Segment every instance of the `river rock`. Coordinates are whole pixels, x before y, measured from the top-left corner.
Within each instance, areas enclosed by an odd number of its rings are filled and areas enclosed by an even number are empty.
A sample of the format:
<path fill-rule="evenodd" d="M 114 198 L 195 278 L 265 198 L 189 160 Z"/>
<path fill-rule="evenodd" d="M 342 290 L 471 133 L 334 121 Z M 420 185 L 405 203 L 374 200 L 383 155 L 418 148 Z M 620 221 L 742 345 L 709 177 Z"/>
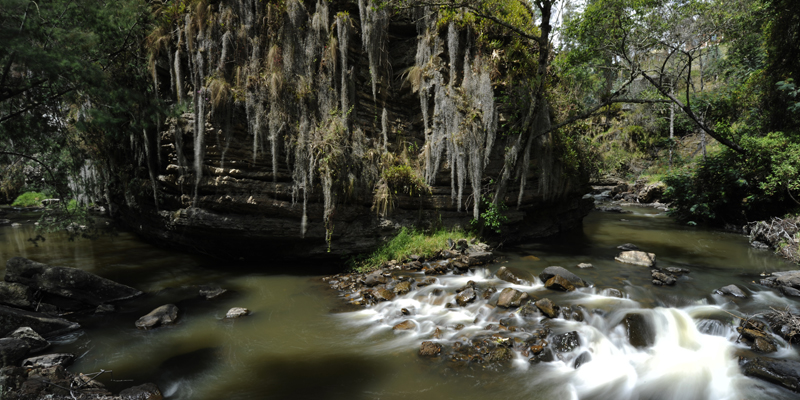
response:
<path fill-rule="evenodd" d="M 469 257 L 470 265 L 477 265 L 489 263 L 495 258 L 492 252 L 477 249 L 472 246 L 466 251 L 466 255 Z"/>
<path fill-rule="evenodd" d="M 643 266 L 647 267 L 651 267 L 655 265 L 656 261 L 654 253 L 648 253 L 640 251 L 622 251 L 614 260 L 624 263 Z"/>
<path fill-rule="evenodd" d="M 24 340 L 15 338 L 0 338 L 0 367 L 16 365 L 16 363 L 27 355 L 30 349 L 29 345 Z"/>
<path fill-rule="evenodd" d="M 421 345 L 419 352 L 419 356 L 426 357 L 432 357 L 437 356 L 441 353 L 443 348 L 441 344 L 428 341 L 424 341 Z"/>
<path fill-rule="evenodd" d="M 781 285 L 780 290 L 785 296 L 796 297 L 800 297 L 800 290 L 787 286 L 782 286 Z"/>
<path fill-rule="evenodd" d="M 546 316 L 551 319 L 557 317 L 559 312 L 559 307 L 554 304 L 550 299 L 546 298 L 541 298 L 543 299 L 538 300 L 534 303 L 537 308 Z"/>
<path fill-rule="evenodd" d="M 456 301 L 458 305 L 463 307 L 472 302 L 477 298 L 477 294 L 474 288 L 470 287 L 459 292 L 456 296 Z"/>
<path fill-rule="evenodd" d="M 552 339 L 552 343 L 556 351 L 563 353 L 571 351 L 579 346 L 580 346 L 580 339 L 579 334 L 575 331 L 569 332 L 554 336 Z"/>
<path fill-rule="evenodd" d="M 127 299 L 141 295 L 141 291 L 75 268 L 51 266 L 20 257 L 13 257 L 7 261 L 5 280 L 11 282 L 17 282 L 42 291 L 95 306 L 105 303 Z"/>
<path fill-rule="evenodd" d="M 198 291 L 199 295 L 207 300 L 211 300 L 217 298 L 223 294 L 227 292 L 227 290 L 222 288 L 218 286 L 206 285 L 208 286 L 201 286 Z"/>
<path fill-rule="evenodd" d="M 27 326 L 46 337 L 62 334 L 80 328 L 79 324 L 57 317 L 53 317 L 37 312 L 23 310 L 11 307 L 0 306 L 0 336 L 4 336 L 20 327 Z"/>
<path fill-rule="evenodd" d="M 401 295 L 409 293 L 411 289 L 411 282 L 407 281 L 403 281 L 398 283 L 394 286 L 393 290 L 397 295 Z"/>
<path fill-rule="evenodd" d="M 626 243 L 619 246 L 617 246 L 617 249 L 625 251 L 630 251 L 639 250 L 639 247 L 634 244 L 630 243 Z"/>
<path fill-rule="evenodd" d="M 72 363 L 75 357 L 73 354 L 65 353 L 53 353 L 55 354 L 50 354 L 33 357 L 23 360 L 22 365 L 25 368 L 49 368 L 58 365 L 66 367 Z"/>
<path fill-rule="evenodd" d="M 535 305 L 528 302 L 519 308 L 516 313 L 521 317 L 526 319 L 530 319 L 538 317 L 540 313 L 538 309 Z"/>
<path fill-rule="evenodd" d="M 44 350 L 50 346 L 50 343 L 35 331 L 29 327 L 20 327 L 9 335 L 9 337 L 24 340 L 29 346 L 31 353 L 35 353 Z"/>
<path fill-rule="evenodd" d="M 577 369 L 582 365 L 592 360 L 591 352 L 585 351 L 582 353 L 575 359 L 574 364 L 574 368 Z"/>
<path fill-rule="evenodd" d="M 771 353 L 777 351 L 777 347 L 770 341 L 762 337 L 757 337 L 753 342 L 751 349 L 758 352 L 763 353 Z"/>
<path fill-rule="evenodd" d="M 637 348 L 645 348 L 653 345 L 655 341 L 655 333 L 650 325 L 648 320 L 645 315 L 637 313 L 629 313 L 623 318 L 622 322 L 625 326 L 626 334 L 631 345 Z"/>
<path fill-rule="evenodd" d="M 573 273 L 560 266 L 549 266 L 542 271 L 539 275 L 539 278 L 543 281 L 541 282 L 546 282 L 555 276 L 560 276 L 564 278 L 570 282 L 573 286 L 578 287 L 583 287 L 587 286 L 585 281 Z"/>
<path fill-rule="evenodd" d="M 35 290 L 27 286 L 17 283 L 0 281 L 0 304 L 1 304 L 28 309 L 34 309 L 37 303 L 35 296 Z"/>
<path fill-rule="evenodd" d="M 666 188 L 666 185 L 662 182 L 657 182 L 646 186 L 639 192 L 637 200 L 641 203 L 653 203 L 661 199 Z"/>
<path fill-rule="evenodd" d="M 383 275 L 382 271 L 378 270 L 380 271 L 375 271 L 366 275 L 364 282 L 367 286 L 373 287 L 380 284 L 384 284 L 388 282 L 388 278 Z"/>
<path fill-rule="evenodd" d="M 690 270 L 684 268 L 676 267 L 667 267 L 662 269 L 673 275 L 684 275 L 690 273 Z"/>
<path fill-rule="evenodd" d="M 747 296 L 744 291 L 741 290 L 737 285 L 731 284 L 718 289 L 713 292 L 716 294 L 723 295 L 727 295 L 739 298 L 746 298 Z"/>
<path fill-rule="evenodd" d="M 778 360 L 759 357 L 751 359 L 745 361 L 741 367 L 742 372 L 746 375 L 776 384 L 800 393 L 800 362 L 791 360 Z"/>
<path fill-rule="evenodd" d="M 666 285 L 670 286 L 674 285 L 677 281 L 675 277 L 669 274 L 662 272 L 658 270 L 651 270 L 651 276 L 653 280 L 652 283 L 658 286 Z"/>
<path fill-rule="evenodd" d="M 163 396 L 158 387 L 152 383 L 146 383 L 141 385 L 122 390 L 119 395 L 120 400 L 163 400 Z"/>
<path fill-rule="evenodd" d="M 531 297 L 525 292 L 519 291 L 512 288 L 505 288 L 500 294 L 497 302 L 497 306 L 507 308 L 515 307 L 519 307 L 523 303 Z"/>
<path fill-rule="evenodd" d="M 532 276 L 530 277 L 522 277 L 519 275 L 523 275 L 524 271 L 515 271 L 513 272 L 505 266 L 501 266 L 494 275 L 499 279 L 513 284 L 522 285 L 529 285 L 532 280 Z"/>
<path fill-rule="evenodd" d="M 250 314 L 250 310 L 246 308 L 238 307 L 232 307 L 226 314 L 226 318 L 231 319 L 233 319 L 249 315 Z"/>
<path fill-rule="evenodd" d="M 583 269 L 593 268 L 593 265 L 590 263 L 579 263 L 577 266 L 578 268 Z"/>
<path fill-rule="evenodd" d="M 393 326 L 392 330 L 412 330 L 416 328 L 416 324 L 414 321 L 410 320 L 406 320 Z"/>
<path fill-rule="evenodd" d="M 791 287 L 796 289 L 800 289 L 800 271 L 794 271 L 791 273 L 783 274 L 777 277 L 776 282 L 781 286 L 786 286 Z"/>
<path fill-rule="evenodd" d="M 179 311 L 178 307 L 173 304 L 167 304 L 159 307 L 142 317 L 135 322 L 136 327 L 140 329 L 149 329 L 164 325 L 174 324 L 177 320 Z"/>
<path fill-rule="evenodd" d="M 379 302 L 384 301 L 390 301 L 394 299 L 396 295 L 393 291 L 383 288 L 372 291 L 372 296 L 375 300 Z"/>
<path fill-rule="evenodd" d="M 551 278 L 545 283 L 545 287 L 552 290 L 565 291 L 574 291 L 575 288 L 570 281 L 560 275 L 556 275 Z"/>

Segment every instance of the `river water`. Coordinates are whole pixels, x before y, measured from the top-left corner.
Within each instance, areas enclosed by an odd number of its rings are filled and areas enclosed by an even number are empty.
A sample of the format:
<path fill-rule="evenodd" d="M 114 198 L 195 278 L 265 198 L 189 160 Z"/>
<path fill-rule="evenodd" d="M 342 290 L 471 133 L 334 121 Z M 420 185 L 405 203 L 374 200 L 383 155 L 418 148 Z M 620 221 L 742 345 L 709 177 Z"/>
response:
<path fill-rule="evenodd" d="M 305 266 L 271 263 L 266 253 L 262 265 L 230 265 L 216 260 L 163 250 L 145 243 L 130 233 L 72 242 L 59 235 L 48 235 L 46 242 L 32 243 L 34 215 L 12 215 L 23 227 L 0 226 L 0 260 L 21 256 L 49 264 L 80 268 L 143 290 L 146 296 L 120 304 L 115 314 L 74 316 L 84 329 L 56 340 L 53 350 L 75 353 L 79 357 L 69 370 L 86 373 L 108 370 L 98 378 L 114 391 L 148 381 L 158 384 L 168 399 L 406 399 L 483 399 L 506 398 L 553 399 L 796 399 L 796 394 L 740 374 L 736 355 L 749 352 L 747 345 L 735 342 L 734 317 L 786 307 L 798 312 L 800 303 L 752 283 L 762 273 L 796 268 L 767 251 L 751 249 L 741 235 L 679 225 L 654 209 L 633 207 L 625 214 L 593 212 L 586 218 L 582 229 L 544 241 L 499 249 L 505 261 L 465 276 L 439 275 L 435 284 L 367 309 L 349 306 L 321 280 L 321 276 L 304 274 Z M 493 300 L 479 300 L 465 307 L 445 308 L 457 289 L 471 280 L 478 286 L 513 287 L 564 306 L 582 306 L 587 312 L 583 322 L 560 319 L 532 322 L 546 325 L 555 333 L 577 331 L 581 346 L 553 362 L 531 364 L 517 353 L 507 368 L 480 363 L 466 368 L 452 368 L 447 362 L 422 359 L 416 354 L 422 341 L 431 340 L 436 327 L 442 332 L 440 342 L 447 344 L 497 332 L 485 329 L 501 319 L 522 320 L 492 306 Z M 673 287 L 652 286 L 649 269 L 615 262 L 616 246 L 630 242 L 656 255 L 660 267 L 675 266 L 691 270 Z M 549 292 L 535 276 L 552 264 L 571 270 L 594 285 L 571 293 Z M 619 322 L 629 312 L 641 313 L 658 331 L 653 345 L 645 349 L 631 347 Z M 173 302 L 182 310 L 178 325 L 146 331 L 137 330 L 133 322 L 156 306 Z M 531 277 L 531 285 L 512 285 L 492 277 L 501 264 Z M 231 291 L 216 300 L 199 299 L 196 285 L 216 284 Z M 735 283 L 752 295 L 743 300 L 711 294 L 714 289 Z M 234 306 L 250 308 L 252 315 L 235 320 L 224 320 L 225 311 Z M 775 358 L 799 359 L 798 348 L 781 342 Z M 411 318 L 417 328 L 407 331 L 392 331 L 392 325 Z M 586 351 L 592 358 L 575 370 L 575 357 Z M 510 340 L 526 338 L 524 332 L 503 332 Z M 577 269 L 577 263 L 593 263 L 594 269 Z M 621 290 L 624 298 L 612 297 L 610 288 Z M 411 316 L 401 315 L 402 307 L 413 311 Z"/>

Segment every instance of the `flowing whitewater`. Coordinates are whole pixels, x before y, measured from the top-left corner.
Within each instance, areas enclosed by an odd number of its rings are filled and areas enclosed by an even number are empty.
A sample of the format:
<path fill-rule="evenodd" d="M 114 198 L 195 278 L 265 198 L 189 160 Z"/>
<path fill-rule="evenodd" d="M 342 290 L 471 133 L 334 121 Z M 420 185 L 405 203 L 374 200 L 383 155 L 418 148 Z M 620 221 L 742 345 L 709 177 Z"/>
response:
<path fill-rule="evenodd" d="M 53 341 L 52 351 L 76 354 L 71 372 L 114 371 L 97 377 L 114 392 L 143 382 L 155 382 L 169 399 L 317 398 L 322 399 L 481 399 L 795 399 L 798 394 L 764 381 L 744 376 L 738 358 L 755 355 L 735 331 L 739 318 L 776 308 L 800 311 L 798 300 L 754 283 L 761 274 L 797 268 L 766 251 L 751 249 L 740 235 L 681 226 L 654 210 L 631 208 L 629 214 L 593 213 L 585 219 L 583 228 L 570 234 L 500 251 L 501 263 L 477 268 L 468 273 L 432 276 L 396 271 L 398 279 L 433 282 L 370 307 L 348 305 L 353 300 L 330 289 L 317 273 L 333 273 L 330 269 L 303 275 L 310 267 L 265 262 L 259 265 L 237 266 L 148 246 L 129 233 L 76 243 L 54 235 L 35 246 L 29 241 L 37 215 L 8 215 L 22 227 L 0 226 L 1 274 L 7 259 L 18 255 L 50 264 L 77 267 L 142 290 L 147 295 L 120 305 L 114 314 L 75 316 L 84 329 Z M 690 269 L 673 287 L 654 287 L 648 268 L 615 262 L 616 246 L 629 242 L 657 254 L 659 266 Z M 505 288 L 523 291 L 539 299 L 548 298 L 561 309 L 555 318 L 494 305 Z M 549 265 L 561 265 L 592 284 L 568 293 L 546 289 L 537 276 Z M 154 308 L 171 302 L 181 308 L 177 325 L 142 332 L 134 326 L 136 320 Z M 640 348 L 631 343 L 624 319 L 635 314 L 653 333 Z M 230 292 L 212 301 L 197 296 L 197 286 L 216 283 Z M 768 357 L 798 361 L 798 347 L 777 339 L 777 351 Z M 714 289 L 737 283 L 749 296 L 746 300 L 713 294 Z M 512 284 L 494 277 L 502 266 L 529 280 L 523 284 Z M 418 356 L 423 341 L 442 345 L 441 356 L 430 358 Z M 456 291 L 473 285 L 477 298 L 460 307 Z M 223 318 L 230 307 L 247 307 L 253 314 L 233 321 Z M 476 343 L 488 349 L 509 349 L 498 363 L 474 347 Z M 594 268 L 578 269 L 578 263 L 592 263 Z"/>

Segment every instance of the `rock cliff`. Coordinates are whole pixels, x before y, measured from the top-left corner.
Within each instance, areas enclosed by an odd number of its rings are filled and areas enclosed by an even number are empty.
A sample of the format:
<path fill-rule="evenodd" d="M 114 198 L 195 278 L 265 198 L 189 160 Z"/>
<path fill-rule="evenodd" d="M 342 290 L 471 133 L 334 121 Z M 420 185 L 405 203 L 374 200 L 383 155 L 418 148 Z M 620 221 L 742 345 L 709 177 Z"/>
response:
<path fill-rule="evenodd" d="M 548 108 L 540 106 L 530 125 L 531 145 L 519 147 L 522 134 L 509 130 L 519 112 L 508 98 L 511 92 L 504 81 L 504 67 L 470 27 L 447 21 L 433 9 L 390 10 L 371 0 L 329 1 L 296 1 L 221 0 L 175 2 L 186 6 L 161 10 L 162 25 L 149 37 L 156 94 L 171 105 L 176 115 L 158 121 L 158 128 L 131 140 L 133 152 L 138 155 L 135 176 L 121 186 L 112 211 L 146 237 L 162 244 L 231 258 L 335 258 L 372 249 L 403 226 L 427 228 L 468 226 L 487 209 L 494 193 L 500 193 L 499 205 L 508 205 L 502 236 L 513 241 L 545 236 L 576 227 L 592 204 L 582 198 L 587 178 L 562 166 L 549 124 Z M 511 184 L 507 191 L 497 192 L 495 183 L 505 174 Z"/>

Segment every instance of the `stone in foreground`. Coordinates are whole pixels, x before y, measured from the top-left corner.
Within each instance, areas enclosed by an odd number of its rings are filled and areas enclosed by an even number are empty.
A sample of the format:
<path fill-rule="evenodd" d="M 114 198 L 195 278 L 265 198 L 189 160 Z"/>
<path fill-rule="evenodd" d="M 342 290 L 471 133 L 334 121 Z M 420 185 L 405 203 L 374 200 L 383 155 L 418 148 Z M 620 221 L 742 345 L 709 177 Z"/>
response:
<path fill-rule="evenodd" d="M 426 341 L 422 343 L 419 352 L 419 356 L 426 357 L 432 357 L 436 356 L 440 354 L 442 350 L 442 344 L 436 343 L 430 341 Z"/>
<path fill-rule="evenodd" d="M 44 350 L 50 346 L 50 343 L 35 331 L 29 327 L 20 327 L 9 335 L 9 337 L 23 340 L 29 345 L 31 353 L 35 353 Z"/>
<path fill-rule="evenodd" d="M 0 336 L 4 336 L 21 327 L 29 327 L 46 337 L 62 334 L 80 328 L 79 324 L 57 317 L 53 317 L 40 313 L 18 309 L 12 307 L 0 306 Z"/>
<path fill-rule="evenodd" d="M 586 282 L 576 275 L 562 267 L 558 266 L 549 266 L 542 271 L 539 276 L 543 283 L 548 281 L 555 276 L 559 276 L 565 279 L 575 287 L 583 287 L 587 286 Z"/>
<path fill-rule="evenodd" d="M 162 400 L 163 396 L 158 387 L 152 383 L 144 384 L 126 389 L 120 392 L 119 397 L 122 400 Z"/>
<path fill-rule="evenodd" d="M 624 263 L 648 267 L 654 266 L 656 262 L 656 255 L 653 253 L 648 253 L 640 251 L 622 251 L 614 260 Z"/>
<path fill-rule="evenodd" d="M 23 368 L 48 368 L 60 365 L 65 367 L 71 364 L 75 357 L 73 354 L 65 353 L 54 353 L 25 359 L 22 363 Z"/>
<path fill-rule="evenodd" d="M 173 304 L 168 304 L 159 307 L 137 320 L 135 324 L 138 329 L 151 329 L 163 325 L 167 325 L 174 324 L 178 317 L 178 308 Z"/>
<path fill-rule="evenodd" d="M 796 392 L 800 392 L 800 362 L 791 360 L 779 360 L 764 358 L 756 358 L 745 361 L 741 368 L 744 375 L 764 380 L 779 385 Z"/>
<path fill-rule="evenodd" d="M 246 308 L 238 307 L 232 307 L 226 314 L 226 318 L 231 319 L 237 318 L 249 315 L 250 314 L 250 310 Z"/>
<path fill-rule="evenodd" d="M 715 294 L 727 295 L 739 298 L 746 298 L 747 296 L 745 292 L 737 286 L 733 284 L 722 287 L 714 291 Z"/>

